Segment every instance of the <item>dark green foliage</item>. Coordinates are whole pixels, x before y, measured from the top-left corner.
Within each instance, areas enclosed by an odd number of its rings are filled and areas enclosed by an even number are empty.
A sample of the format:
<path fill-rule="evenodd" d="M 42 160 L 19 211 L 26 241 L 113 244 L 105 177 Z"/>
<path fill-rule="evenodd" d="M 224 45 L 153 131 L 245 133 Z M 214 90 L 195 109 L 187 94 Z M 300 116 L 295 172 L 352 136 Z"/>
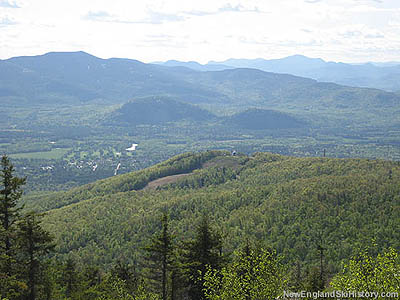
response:
<path fill-rule="evenodd" d="M 325 289 L 325 282 L 321 277 L 321 272 L 320 268 L 314 266 L 314 267 L 309 268 L 305 273 L 305 277 L 303 280 L 303 285 L 304 289 L 308 291 L 313 292 L 321 291 Z"/>
<path fill-rule="evenodd" d="M 26 283 L 21 280 L 18 275 L 17 255 L 18 251 L 17 240 L 18 240 L 17 229 L 17 223 L 20 218 L 20 212 L 21 208 L 18 202 L 22 194 L 21 186 L 25 183 L 25 179 L 14 176 L 14 168 L 6 154 L 1 157 L 1 171 L 0 176 L 1 180 L 0 187 L 1 187 L 0 194 L 0 283 L 0 297 L 15 297 L 24 293 L 27 287 Z"/>
<path fill-rule="evenodd" d="M 65 263 L 62 269 L 62 278 L 61 282 L 65 287 L 65 294 L 67 298 L 69 298 L 77 291 L 79 282 L 78 273 L 76 266 L 76 264 L 73 259 L 69 258 Z"/>
<path fill-rule="evenodd" d="M 20 266 L 23 266 L 21 271 L 22 277 L 27 284 L 28 288 L 26 299 L 31 300 L 36 300 L 39 286 L 43 286 L 45 282 L 44 268 L 43 261 L 45 257 L 55 246 L 52 242 L 52 238 L 49 233 L 43 230 L 40 224 L 42 216 L 32 212 L 30 212 L 21 219 L 18 224 L 19 231 L 18 234 L 19 241 L 18 262 Z"/>
<path fill-rule="evenodd" d="M 150 243 L 144 249 L 146 253 L 145 260 L 145 264 L 149 271 L 149 278 L 155 287 L 155 291 L 160 292 L 162 300 L 167 300 L 170 288 L 167 286 L 169 275 L 173 268 L 174 258 L 174 241 L 169 226 L 168 215 L 164 212 L 161 223 L 161 231 L 159 232 L 152 238 Z"/>
<path fill-rule="evenodd" d="M 126 124 L 128 125 L 151 124 L 163 124 L 169 122 L 174 122 L 183 120 L 202 121 L 209 121 L 215 117 L 210 113 L 193 105 L 180 102 L 168 97 L 155 96 L 151 97 L 136 99 L 123 105 L 120 109 L 117 110 L 112 118 L 112 123 L 122 125 Z"/>
<path fill-rule="evenodd" d="M 18 220 L 21 207 L 18 207 L 18 201 L 21 197 L 22 193 L 21 186 L 25 184 L 25 179 L 16 177 L 14 175 L 14 168 L 7 156 L 3 155 L 1 161 L 1 176 L 0 205 L 0 219 L 2 227 L 1 228 L 1 242 L 0 247 L 8 257 L 12 256 L 11 250 L 12 246 L 13 232 L 13 228 Z"/>
<path fill-rule="evenodd" d="M 204 283 L 203 281 L 203 277 L 206 272 L 208 267 L 218 270 L 221 269 L 226 261 L 226 257 L 223 253 L 222 237 L 210 226 L 209 220 L 207 216 L 203 216 L 200 223 L 197 228 L 194 239 L 184 244 L 184 252 L 182 255 L 183 268 L 188 280 L 188 294 L 191 300 L 200 300 L 205 299 L 203 288 Z"/>
<path fill-rule="evenodd" d="M 135 265 L 131 265 L 123 261 L 119 260 L 111 270 L 111 275 L 114 277 L 118 278 L 124 282 L 126 286 L 128 291 L 132 293 L 137 290 L 137 289 L 139 285 L 139 276 L 136 269 Z"/>
<path fill-rule="evenodd" d="M 7 156 L 3 155 L 1 162 L 1 182 L 2 188 L 0 202 L 0 216 L 1 220 L 0 227 L 1 248 L 0 257 L 0 297 L 10 297 L 10 299 L 21 299 L 18 297 L 23 297 L 23 299 L 36 300 L 38 295 L 45 295 L 45 299 L 50 299 L 51 293 L 50 288 L 49 278 L 46 274 L 46 270 L 47 266 L 44 261 L 44 257 L 53 249 L 52 238 L 47 231 L 43 230 L 40 223 L 42 215 L 30 212 L 22 216 L 19 214 L 22 207 L 17 204 L 22 194 L 21 186 L 25 183 L 25 179 L 13 176 L 14 169 Z"/>

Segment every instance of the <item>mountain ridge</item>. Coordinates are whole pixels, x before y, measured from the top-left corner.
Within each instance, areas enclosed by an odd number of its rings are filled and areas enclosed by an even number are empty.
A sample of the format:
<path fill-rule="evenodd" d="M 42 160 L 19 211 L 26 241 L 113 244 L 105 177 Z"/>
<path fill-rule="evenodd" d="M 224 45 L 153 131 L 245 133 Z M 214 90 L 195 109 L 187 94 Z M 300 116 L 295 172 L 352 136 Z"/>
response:
<path fill-rule="evenodd" d="M 182 102 L 206 106 L 211 112 L 219 111 L 227 106 L 237 112 L 253 107 L 310 115 L 321 120 L 335 112 L 335 118 L 347 119 L 347 114 L 354 113 L 357 117 L 350 120 L 359 122 L 381 114 L 381 110 L 396 111 L 400 101 L 400 94 L 369 88 L 359 88 L 330 83 L 319 82 L 313 79 L 286 74 L 280 74 L 249 68 L 226 69 L 217 71 L 196 71 L 182 66 L 170 67 L 143 63 L 136 60 L 115 58 L 109 59 L 101 59 L 84 52 L 62 53 L 53 52 L 42 56 L 22 57 L 1 61 L 0 68 L 0 78 L 5 78 L 0 83 L 1 101 L 15 105 L 53 104 L 58 105 L 66 103 L 80 105 L 87 102 L 94 101 L 116 104 L 122 104 L 136 98 L 154 96 L 168 96 Z M 396 76 L 385 80 L 396 84 Z M 13 67 L 11 71 L 4 66 Z"/>
<path fill-rule="evenodd" d="M 325 61 L 319 58 L 311 58 L 301 55 L 295 55 L 278 59 L 271 59 L 269 60 L 260 58 L 256 59 L 230 59 L 219 62 L 211 61 L 212 64 L 219 64 L 237 67 L 250 67 L 259 69 L 268 72 L 282 73 L 311 78 L 321 81 L 336 82 L 334 83 L 360 87 L 366 87 L 382 89 L 390 91 L 396 91 L 400 90 L 399 86 L 393 82 L 388 82 L 384 79 L 388 76 L 395 76 L 398 80 L 400 77 L 400 63 L 393 62 L 388 64 L 370 62 L 362 64 L 352 64 L 339 62 Z"/>

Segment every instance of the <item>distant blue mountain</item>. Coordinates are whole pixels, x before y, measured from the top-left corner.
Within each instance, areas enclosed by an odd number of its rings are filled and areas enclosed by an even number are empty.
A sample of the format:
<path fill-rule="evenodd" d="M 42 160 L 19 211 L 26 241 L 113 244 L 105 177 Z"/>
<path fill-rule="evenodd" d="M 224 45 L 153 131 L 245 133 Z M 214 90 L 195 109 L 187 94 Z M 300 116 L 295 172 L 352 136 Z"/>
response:
<path fill-rule="evenodd" d="M 184 67 L 189 68 L 193 70 L 200 71 L 220 71 L 228 69 L 232 69 L 236 67 L 219 64 L 211 64 L 211 63 L 203 65 L 197 62 L 193 61 L 185 62 L 174 60 L 169 60 L 165 62 L 155 62 L 152 64 L 156 64 L 171 67 Z"/>
<path fill-rule="evenodd" d="M 290 74 L 298 76 L 311 78 L 319 81 L 328 82 L 332 82 L 344 85 L 375 88 L 383 89 L 389 91 L 400 91 L 400 64 L 395 62 L 383 63 L 347 64 L 345 63 L 327 62 L 319 58 L 311 58 L 300 55 L 295 55 L 280 59 L 265 60 L 260 58 L 256 59 L 230 59 L 220 62 L 211 61 L 208 63 L 214 66 L 220 64 L 226 66 L 230 66 L 238 68 L 253 68 L 269 72 Z"/>
<path fill-rule="evenodd" d="M 90 101 L 98 101 L 110 103 L 123 103 L 136 98 L 155 96 L 167 96 L 180 103 L 200 104 L 219 109 L 228 107 L 242 110 L 250 107 L 263 108 L 273 110 L 295 110 L 320 114 L 321 110 L 330 111 L 338 110 L 345 111 L 375 111 L 383 108 L 395 111 L 400 103 L 400 93 L 391 93 L 376 89 L 355 88 L 332 83 L 321 83 L 314 79 L 285 74 L 291 68 L 302 74 L 317 70 L 321 75 L 323 70 L 330 70 L 324 75 L 340 74 L 343 81 L 348 74 L 358 74 L 358 84 L 369 84 L 373 78 L 380 78 L 374 70 L 394 70 L 385 75 L 381 81 L 394 87 L 398 85 L 398 67 L 377 67 L 371 64 L 357 66 L 346 64 L 325 62 L 320 59 L 312 59 L 302 56 L 296 56 L 274 61 L 254 60 L 249 68 L 238 68 L 201 72 L 182 66 L 168 66 L 143 63 L 137 60 L 116 58 L 102 59 L 84 52 L 52 52 L 44 55 L 25 57 L 17 57 L 6 60 L 0 60 L 0 105 L 30 105 L 53 103 L 57 105 L 68 104 L 80 104 Z M 274 68 L 275 73 L 254 69 L 261 62 L 264 68 Z M 244 66 L 247 60 L 239 60 L 240 67 Z M 193 62 L 189 65 L 199 68 L 199 64 Z M 235 59 L 228 62 L 234 65 Z"/>
<path fill-rule="evenodd" d="M 254 68 L 259 69 L 265 71 L 277 73 L 286 73 L 295 75 L 299 75 L 293 73 L 301 73 L 311 69 L 315 69 L 323 67 L 327 63 L 321 59 L 317 58 L 310 58 L 300 55 L 295 55 L 280 59 L 267 60 L 259 58 L 257 59 L 229 59 L 220 63 L 224 65 L 233 66 L 239 68 Z M 210 62 L 211 65 L 220 64 L 217 62 Z"/>

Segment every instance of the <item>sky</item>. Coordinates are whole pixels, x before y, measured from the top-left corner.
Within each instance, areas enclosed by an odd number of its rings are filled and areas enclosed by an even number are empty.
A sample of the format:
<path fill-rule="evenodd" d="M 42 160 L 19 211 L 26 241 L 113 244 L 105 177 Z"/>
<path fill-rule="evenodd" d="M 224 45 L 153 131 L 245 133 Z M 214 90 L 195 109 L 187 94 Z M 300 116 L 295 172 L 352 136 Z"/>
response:
<path fill-rule="evenodd" d="M 297 54 L 321 58 L 325 60 L 357 63 L 371 61 L 381 62 L 388 61 L 400 61 L 400 0 L 200 0 L 54 0 L 0 0 L 0 59 L 26 55 L 38 55 L 53 51 L 84 51 L 102 58 L 119 57 L 135 59 L 145 62 L 164 61 L 172 59 L 205 63 L 211 60 L 222 61 L 231 58 L 254 58 L 275 59 Z"/>

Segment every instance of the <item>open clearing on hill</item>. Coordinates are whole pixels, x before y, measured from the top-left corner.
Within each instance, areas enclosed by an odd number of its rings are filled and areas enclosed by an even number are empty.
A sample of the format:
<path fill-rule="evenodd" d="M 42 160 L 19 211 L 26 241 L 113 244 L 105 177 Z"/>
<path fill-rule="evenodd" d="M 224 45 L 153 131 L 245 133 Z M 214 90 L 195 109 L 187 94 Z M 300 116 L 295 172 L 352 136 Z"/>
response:
<path fill-rule="evenodd" d="M 179 178 L 189 175 L 193 174 L 191 173 L 186 173 L 182 174 L 172 175 L 157 179 L 150 182 L 144 187 L 144 190 L 154 190 L 161 186 L 165 186 L 164 185 L 176 182 Z"/>
<path fill-rule="evenodd" d="M 232 156 L 227 156 L 225 157 L 222 156 L 215 158 L 203 164 L 202 169 L 206 168 L 215 167 L 225 167 L 236 168 L 240 165 L 238 161 L 238 157 Z M 143 189 L 144 190 L 154 190 L 158 188 L 167 184 L 173 183 L 177 181 L 181 178 L 193 174 L 193 172 L 189 173 L 187 173 L 167 176 L 157 179 L 154 180 L 148 183 Z"/>

